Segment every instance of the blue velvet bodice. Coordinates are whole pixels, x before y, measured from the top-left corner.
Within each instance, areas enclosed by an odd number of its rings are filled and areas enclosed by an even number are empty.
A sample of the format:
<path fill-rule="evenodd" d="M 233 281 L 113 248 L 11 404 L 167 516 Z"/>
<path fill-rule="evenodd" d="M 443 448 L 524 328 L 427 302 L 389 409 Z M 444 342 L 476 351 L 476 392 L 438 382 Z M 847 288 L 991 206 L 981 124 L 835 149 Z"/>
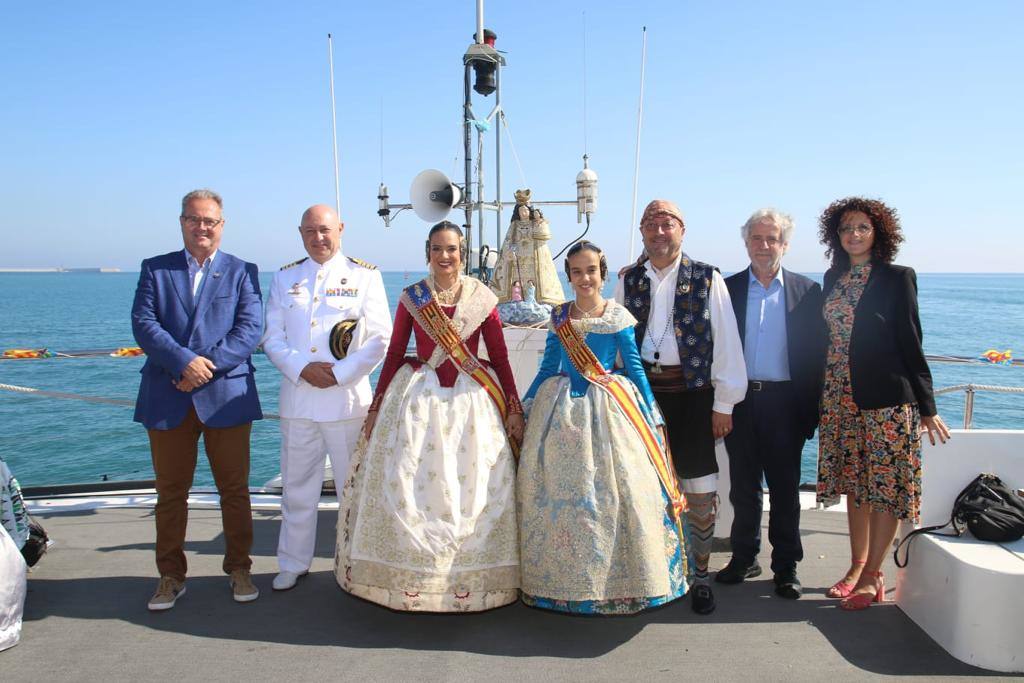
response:
<path fill-rule="evenodd" d="M 617 353 L 622 357 L 624 374 L 635 384 L 644 400 L 644 412 L 658 414 L 653 409 L 655 401 L 643 367 L 632 326 L 613 333 L 599 333 L 591 332 L 586 335 L 586 342 L 603 367 L 608 371 L 614 367 Z M 583 397 L 592 385 L 573 366 L 563 346 L 554 332 L 549 330 L 546 341 L 544 356 L 537 375 L 525 395 L 524 400 L 532 399 L 541 385 L 546 379 L 558 375 L 568 376 L 570 380 L 572 397 Z"/>

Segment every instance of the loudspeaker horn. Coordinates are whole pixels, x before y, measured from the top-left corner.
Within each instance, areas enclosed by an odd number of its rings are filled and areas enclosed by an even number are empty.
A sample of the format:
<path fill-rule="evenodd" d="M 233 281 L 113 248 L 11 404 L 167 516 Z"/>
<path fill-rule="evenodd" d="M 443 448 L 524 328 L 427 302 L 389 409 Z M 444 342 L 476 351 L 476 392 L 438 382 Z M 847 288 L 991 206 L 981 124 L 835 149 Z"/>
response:
<path fill-rule="evenodd" d="M 437 222 L 443 220 L 453 208 L 462 201 L 462 192 L 443 172 L 432 169 L 421 171 L 414 179 L 410 189 L 410 203 L 416 215 L 426 222 Z"/>

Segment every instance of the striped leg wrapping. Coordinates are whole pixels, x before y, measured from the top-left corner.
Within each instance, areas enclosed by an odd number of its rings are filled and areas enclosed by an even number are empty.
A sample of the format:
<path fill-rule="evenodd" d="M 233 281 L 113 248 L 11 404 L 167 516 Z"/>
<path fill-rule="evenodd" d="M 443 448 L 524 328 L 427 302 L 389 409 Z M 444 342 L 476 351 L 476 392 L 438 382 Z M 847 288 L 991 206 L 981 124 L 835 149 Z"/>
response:
<path fill-rule="evenodd" d="M 708 567 L 714 533 L 717 507 L 717 493 L 686 493 L 686 500 L 688 504 L 686 515 L 686 524 L 688 531 L 689 551 L 691 558 L 691 565 L 694 569 L 694 583 L 709 584 Z"/>

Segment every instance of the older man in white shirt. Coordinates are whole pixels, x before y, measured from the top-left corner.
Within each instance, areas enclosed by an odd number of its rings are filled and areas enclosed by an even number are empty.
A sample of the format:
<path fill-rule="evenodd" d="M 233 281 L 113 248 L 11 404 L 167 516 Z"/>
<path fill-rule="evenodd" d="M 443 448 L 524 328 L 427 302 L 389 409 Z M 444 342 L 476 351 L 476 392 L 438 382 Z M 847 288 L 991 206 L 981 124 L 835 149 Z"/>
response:
<path fill-rule="evenodd" d="M 372 398 L 368 375 L 382 360 L 390 340 L 391 319 L 382 277 L 375 267 L 341 253 L 341 236 L 344 226 L 332 208 L 318 204 L 304 211 L 299 229 L 308 257 L 281 268 L 274 276 L 267 307 L 263 350 L 283 375 L 280 396 L 281 427 L 282 519 L 278 550 L 279 573 L 272 584 L 275 590 L 289 590 L 308 572 L 314 553 L 318 504 L 322 485 L 325 457 L 328 453 L 339 493 L 347 475 L 350 458 Z"/>
<path fill-rule="evenodd" d="M 710 614 L 716 607 L 708 576 L 708 567 L 715 522 L 718 469 L 714 442 L 731 432 L 733 406 L 743 400 L 747 386 L 745 362 L 736 320 L 724 280 L 716 267 L 692 259 L 681 250 L 686 221 L 677 206 L 668 200 L 654 200 L 645 208 L 640 228 L 647 259 L 625 270 L 618 281 L 615 296 L 637 319 L 636 334 L 647 375 L 664 418 L 673 461 L 688 502 L 687 522 L 695 582 L 691 595 L 691 606 L 698 614 Z"/>

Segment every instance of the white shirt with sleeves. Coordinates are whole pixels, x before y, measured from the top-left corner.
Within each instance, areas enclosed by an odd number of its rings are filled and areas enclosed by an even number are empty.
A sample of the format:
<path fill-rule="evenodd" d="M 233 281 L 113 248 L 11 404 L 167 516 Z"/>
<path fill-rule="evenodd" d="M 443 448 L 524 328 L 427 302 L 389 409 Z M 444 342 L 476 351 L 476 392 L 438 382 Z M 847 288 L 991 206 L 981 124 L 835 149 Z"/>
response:
<path fill-rule="evenodd" d="M 734 405 L 744 400 L 747 388 L 747 375 L 744 355 L 734 311 L 724 279 L 716 269 L 712 274 L 708 304 L 711 315 L 713 346 L 710 379 L 715 391 L 713 411 L 731 415 Z M 651 309 L 645 334 L 640 349 L 642 359 L 649 363 L 655 363 L 654 352 L 659 351 L 658 361 L 663 365 L 680 365 L 680 360 L 674 330 L 674 313 L 675 289 L 682 252 L 673 264 L 660 272 L 648 261 L 644 264 L 651 287 Z M 621 276 L 617 282 L 614 295 L 617 302 L 624 303 L 624 284 Z"/>

